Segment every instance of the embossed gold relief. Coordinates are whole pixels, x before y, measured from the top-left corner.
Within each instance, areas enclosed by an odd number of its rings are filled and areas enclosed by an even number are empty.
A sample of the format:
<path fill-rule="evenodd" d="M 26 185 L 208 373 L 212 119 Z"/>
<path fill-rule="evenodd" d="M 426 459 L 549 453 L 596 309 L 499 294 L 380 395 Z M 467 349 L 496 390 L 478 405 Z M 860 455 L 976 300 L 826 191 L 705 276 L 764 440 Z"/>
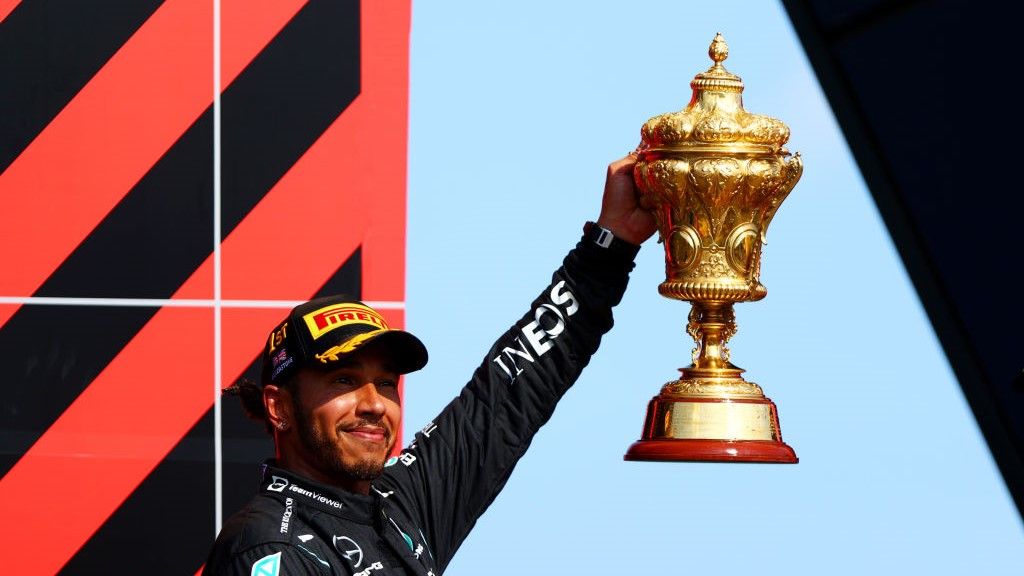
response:
<path fill-rule="evenodd" d="M 634 177 L 641 194 L 641 204 L 655 215 L 665 252 L 666 279 L 658 288 L 663 296 L 692 302 L 687 331 L 696 341 L 692 364 L 683 370 L 681 379 L 666 384 L 651 403 L 642 438 L 626 453 L 627 460 L 696 460 L 796 462 L 795 452 L 781 440 L 775 406 L 757 385 L 741 378 L 743 370 L 732 364 L 726 343 L 736 330 L 733 308 L 734 303 L 761 300 L 768 292 L 760 282 L 761 253 L 767 229 L 778 208 L 800 178 L 803 166 L 799 154 L 791 155 L 784 147 L 790 136 L 789 128 L 777 119 L 748 112 L 742 106 L 743 81 L 723 66 L 729 50 L 721 34 L 717 34 L 708 50 L 714 64 L 691 81 L 692 97 L 685 110 L 654 116 L 643 125 Z"/>

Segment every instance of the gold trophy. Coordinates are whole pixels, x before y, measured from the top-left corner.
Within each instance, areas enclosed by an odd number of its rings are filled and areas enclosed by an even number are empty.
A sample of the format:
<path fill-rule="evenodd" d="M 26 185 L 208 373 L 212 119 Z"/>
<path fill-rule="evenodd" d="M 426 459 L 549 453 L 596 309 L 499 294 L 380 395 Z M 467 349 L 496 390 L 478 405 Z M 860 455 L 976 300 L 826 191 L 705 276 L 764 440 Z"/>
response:
<path fill-rule="evenodd" d="M 733 303 L 761 300 L 768 291 L 759 281 L 761 249 L 770 220 L 803 173 L 799 154 L 793 156 L 782 146 L 789 140 L 789 128 L 778 119 L 746 112 L 742 104 L 743 80 L 722 67 L 729 50 L 721 34 L 717 34 L 708 50 L 714 65 L 691 80 L 692 98 L 684 110 L 653 117 L 644 124 L 634 174 L 643 206 L 654 213 L 666 256 L 666 280 L 658 287 L 662 296 L 692 302 L 687 331 L 696 342 L 691 365 L 681 369 L 681 378 L 665 384 L 649 405 L 641 439 L 628 448 L 625 460 L 767 462 L 794 463 L 798 460 L 793 449 L 782 441 L 776 406 L 755 383 L 744 380 L 741 369 L 731 363 L 727 342 L 736 331 Z"/>

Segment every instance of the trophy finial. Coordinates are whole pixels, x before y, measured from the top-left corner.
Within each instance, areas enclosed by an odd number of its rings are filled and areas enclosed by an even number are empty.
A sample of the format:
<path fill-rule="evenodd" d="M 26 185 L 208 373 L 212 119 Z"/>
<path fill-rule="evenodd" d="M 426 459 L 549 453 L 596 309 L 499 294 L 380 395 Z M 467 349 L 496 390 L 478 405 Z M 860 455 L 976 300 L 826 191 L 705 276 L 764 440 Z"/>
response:
<path fill-rule="evenodd" d="M 685 153 L 767 154 L 771 156 L 783 151 L 791 133 L 783 122 L 768 116 L 750 113 L 744 109 L 742 99 L 744 84 L 741 78 L 724 67 L 723 62 L 729 57 L 729 47 L 721 33 L 716 33 L 707 51 L 714 64 L 695 75 L 690 84 L 692 95 L 685 109 L 656 116 L 648 120 L 641 129 L 641 151 L 671 151 Z"/>
<path fill-rule="evenodd" d="M 719 68 L 721 67 L 721 63 L 728 57 L 729 50 L 728 46 L 720 32 L 717 32 L 709 47 L 708 53 L 710 57 L 714 62 L 714 67 Z"/>

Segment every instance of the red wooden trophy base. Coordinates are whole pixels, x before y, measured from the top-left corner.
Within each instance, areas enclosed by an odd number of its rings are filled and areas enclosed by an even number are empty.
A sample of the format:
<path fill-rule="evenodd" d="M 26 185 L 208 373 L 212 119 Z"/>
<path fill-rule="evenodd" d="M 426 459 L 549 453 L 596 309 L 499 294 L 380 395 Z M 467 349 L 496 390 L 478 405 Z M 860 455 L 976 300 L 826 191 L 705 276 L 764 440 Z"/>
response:
<path fill-rule="evenodd" d="M 702 461 L 725 462 L 775 463 L 797 463 L 798 459 L 793 449 L 785 443 L 772 441 L 750 440 L 667 439 L 639 440 L 632 444 L 623 459 L 629 461 Z"/>
<path fill-rule="evenodd" d="M 775 403 L 765 397 L 707 397 L 672 393 L 673 388 L 678 388 L 678 383 L 669 383 L 660 395 L 651 400 L 641 439 L 631 445 L 624 457 L 626 461 L 702 461 L 770 463 L 797 463 L 798 459 L 793 449 L 782 441 Z M 755 386 L 739 380 L 731 380 L 730 386 Z"/>

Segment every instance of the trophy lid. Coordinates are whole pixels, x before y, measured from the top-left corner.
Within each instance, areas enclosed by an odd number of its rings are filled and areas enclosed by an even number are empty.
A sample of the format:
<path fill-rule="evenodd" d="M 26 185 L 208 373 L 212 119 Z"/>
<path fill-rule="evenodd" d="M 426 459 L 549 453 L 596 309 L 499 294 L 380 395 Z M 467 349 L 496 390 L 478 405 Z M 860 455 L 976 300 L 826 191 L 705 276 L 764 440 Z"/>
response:
<path fill-rule="evenodd" d="M 759 154 L 788 154 L 782 147 L 789 140 L 790 130 L 784 123 L 772 117 L 750 113 L 744 110 L 742 102 L 743 83 L 740 77 L 726 70 L 722 63 L 728 56 L 728 46 L 719 32 L 711 43 L 708 53 L 714 63 L 709 69 L 696 75 L 690 84 L 693 91 L 692 98 L 684 110 L 658 115 L 647 121 L 642 128 L 639 152 L 713 152 Z"/>

